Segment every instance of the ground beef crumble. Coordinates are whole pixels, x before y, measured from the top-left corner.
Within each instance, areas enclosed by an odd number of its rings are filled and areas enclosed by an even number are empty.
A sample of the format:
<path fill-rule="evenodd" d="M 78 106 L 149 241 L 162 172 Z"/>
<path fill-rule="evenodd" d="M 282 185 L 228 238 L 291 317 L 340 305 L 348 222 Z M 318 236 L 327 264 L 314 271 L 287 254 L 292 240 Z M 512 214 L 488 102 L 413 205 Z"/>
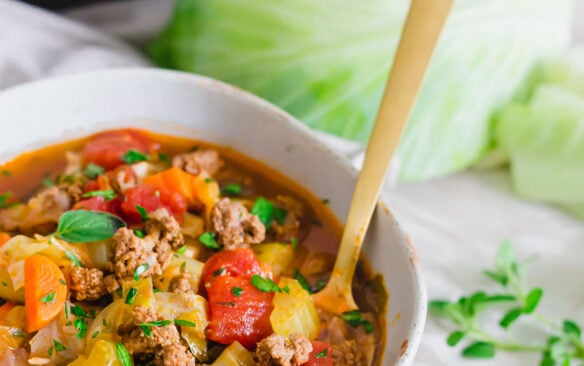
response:
<path fill-rule="evenodd" d="M 148 264 L 148 269 L 139 276 L 142 278 L 147 278 L 155 274 L 160 275 L 170 262 L 173 253 L 171 249 L 179 249 L 184 243 L 184 239 L 179 225 L 173 217 L 169 215 L 166 209 L 158 209 L 149 215 L 150 219 L 147 221 L 145 229 L 147 234 L 144 238 L 137 237 L 133 231 L 126 228 L 120 228 L 113 237 L 115 243 L 114 258 L 114 268 L 116 276 L 119 281 L 123 281 L 132 279 L 135 271 L 138 266 L 142 264 Z"/>
<path fill-rule="evenodd" d="M 178 167 L 193 175 L 198 175 L 204 172 L 208 175 L 212 176 L 219 171 L 219 170 L 224 164 L 216 150 L 208 149 L 199 149 L 194 152 L 176 155 L 173 159 L 173 166 Z"/>
<path fill-rule="evenodd" d="M 179 332 L 173 323 L 163 326 L 155 326 L 149 327 L 151 333 L 147 336 L 141 328 L 137 328 L 122 337 L 122 342 L 128 350 L 130 354 L 138 358 L 149 357 L 153 357 L 153 364 L 157 366 L 195 366 L 195 361 L 194 357 L 182 342 Z M 165 320 L 164 318 L 149 308 L 142 306 L 136 306 L 133 311 L 136 326 L 151 322 Z"/>
<path fill-rule="evenodd" d="M 71 269 L 70 276 L 70 290 L 73 298 L 79 301 L 91 301 L 99 299 L 108 292 L 104 280 L 104 274 L 100 269 L 94 268 L 86 268 L 75 266 Z"/>
<path fill-rule="evenodd" d="M 223 198 L 215 204 L 212 210 L 211 217 L 212 229 L 217 239 L 218 243 L 229 249 L 248 247 L 252 244 L 260 244 L 265 238 L 265 228 L 257 216 L 250 214 L 242 203 L 232 201 L 228 198 Z"/>
<path fill-rule="evenodd" d="M 294 333 L 288 338 L 277 334 L 273 334 L 258 343 L 256 353 L 256 362 L 258 366 L 298 366 L 307 362 L 309 358 L 309 354 L 313 349 L 311 342 L 305 337 L 298 333 Z"/>
<path fill-rule="evenodd" d="M 333 364 L 336 366 L 363 366 L 367 365 L 366 357 L 358 345 L 356 341 L 352 340 L 347 340 L 342 343 L 333 345 L 331 347 L 331 356 L 333 360 Z"/>

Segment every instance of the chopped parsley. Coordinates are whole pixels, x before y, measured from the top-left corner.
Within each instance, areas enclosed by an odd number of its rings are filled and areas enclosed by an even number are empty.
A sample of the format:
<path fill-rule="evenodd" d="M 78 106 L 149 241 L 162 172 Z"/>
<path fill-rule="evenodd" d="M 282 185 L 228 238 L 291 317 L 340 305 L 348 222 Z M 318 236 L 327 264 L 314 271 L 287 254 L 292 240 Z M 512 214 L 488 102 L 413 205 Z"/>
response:
<path fill-rule="evenodd" d="M 143 161 L 147 161 L 149 157 L 145 154 L 137 150 L 133 149 L 132 149 L 122 156 L 122 160 L 128 165 Z"/>
<path fill-rule="evenodd" d="M 258 275 L 253 275 L 251 279 L 251 284 L 255 287 L 262 292 L 280 292 L 278 293 L 284 292 L 289 293 L 289 289 L 286 285 L 284 288 L 280 288 L 273 280 L 268 278 L 264 278 Z"/>
<path fill-rule="evenodd" d="M 130 288 L 126 297 L 126 301 L 125 299 L 126 304 L 133 305 L 134 303 L 135 298 L 137 295 L 137 289 L 132 287 L 133 288 Z"/>
<path fill-rule="evenodd" d="M 66 281 L 63 279 L 59 279 L 59 283 L 63 285 L 67 285 Z"/>
<path fill-rule="evenodd" d="M 138 229 L 135 229 L 133 230 L 135 235 L 139 238 L 144 238 L 145 236 L 144 232 L 142 230 Z"/>
<path fill-rule="evenodd" d="M 95 179 L 96 177 L 105 173 L 105 169 L 102 167 L 98 165 L 93 163 L 89 163 L 86 167 L 84 172 L 87 177 L 91 179 Z"/>
<path fill-rule="evenodd" d="M 134 206 L 140 215 L 142 222 L 144 222 L 148 220 L 149 218 L 149 216 L 145 208 L 139 205 Z"/>
<path fill-rule="evenodd" d="M 181 255 L 185 253 L 187 249 L 187 247 L 188 246 L 184 245 L 183 246 L 176 250 L 177 255 L 178 254 L 182 254 Z"/>
<path fill-rule="evenodd" d="M 220 245 L 216 242 L 214 235 L 212 232 L 208 231 L 199 236 L 199 241 L 206 247 L 212 249 L 219 249 Z"/>
<path fill-rule="evenodd" d="M 204 179 L 205 183 L 210 183 L 214 181 L 212 178 L 208 177 L 207 177 Z"/>
<path fill-rule="evenodd" d="M 253 207 L 252 206 L 251 214 L 256 215 L 265 226 L 266 230 L 270 227 L 273 216 L 274 206 L 268 199 L 261 197 L 256 200 Z"/>
<path fill-rule="evenodd" d="M 134 280 L 137 281 L 139 280 L 141 275 L 150 268 L 148 263 L 143 263 L 136 267 L 134 274 Z"/>
<path fill-rule="evenodd" d="M 68 348 L 61 343 L 56 340 L 53 340 L 54 351 L 59 352 L 63 351 L 67 349 Z"/>
<path fill-rule="evenodd" d="M 133 366 L 133 363 L 132 358 L 129 352 L 126 348 L 122 343 L 117 343 L 116 347 L 116 351 L 118 358 L 123 366 Z"/>
<path fill-rule="evenodd" d="M 77 331 L 76 337 L 80 339 L 85 337 L 87 332 L 87 320 L 83 318 L 78 318 L 73 321 L 73 323 L 74 327 L 78 330 Z"/>
<path fill-rule="evenodd" d="M 8 208 L 9 206 L 8 200 L 11 198 L 13 194 L 11 191 L 8 191 L 3 194 L 0 194 L 0 208 Z"/>
<path fill-rule="evenodd" d="M 156 321 L 152 321 L 147 323 L 139 324 L 139 326 L 143 331 L 146 336 L 150 337 L 152 334 L 152 332 L 150 328 L 155 327 L 161 327 L 169 325 L 172 323 L 170 320 L 160 320 Z"/>
<path fill-rule="evenodd" d="M 55 296 L 55 292 L 53 291 L 48 294 L 40 299 L 40 302 L 45 303 L 50 303 L 54 301 Z"/>
<path fill-rule="evenodd" d="M 321 202 L 326 205 L 330 203 L 330 200 L 325 198 L 326 199 L 322 199 Z"/>
<path fill-rule="evenodd" d="M 242 292 L 243 294 L 243 289 L 239 287 L 233 287 L 231 288 L 231 292 L 234 296 L 239 297 L 241 297 Z"/>
<path fill-rule="evenodd" d="M 51 187 L 55 186 L 55 182 L 48 176 L 42 179 L 42 184 L 46 187 Z"/>
<path fill-rule="evenodd" d="M 69 259 L 73 262 L 74 266 L 83 267 L 83 265 L 81 261 L 72 253 L 70 251 L 66 251 L 65 253 L 68 259 Z"/>
<path fill-rule="evenodd" d="M 163 162 L 170 165 L 172 162 L 170 156 L 166 153 L 161 152 L 159 153 L 158 154 L 158 159 Z"/>
<path fill-rule="evenodd" d="M 77 303 L 76 305 L 72 305 L 70 308 L 71 314 L 75 315 L 77 317 L 83 317 L 87 318 L 88 316 L 87 312 L 79 305 Z"/>
<path fill-rule="evenodd" d="M 106 190 L 101 190 L 91 191 L 86 193 L 81 196 L 85 198 L 96 197 L 103 197 L 106 201 L 110 201 L 111 200 L 117 196 L 117 194 L 113 189 L 110 189 Z"/>
<path fill-rule="evenodd" d="M 273 217 L 280 225 L 284 224 L 288 214 L 288 211 L 284 209 L 279 207 L 275 207 L 273 211 Z"/>
<path fill-rule="evenodd" d="M 93 339 L 97 338 L 97 337 L 99 333 L 99 331 L 95 331 L 92 336 Z"/>
<path fill-rule="evenodd" d="M 302 288 L 308 292 L 310 294 L 312 293 L 311 288 L 311 286 L 307 279 L 306 279 L 298 269 L 295 269 L 293 273 L 293 278 L 300 284 Z"/>
<path fill-rule="evenodd" d="M 181 319 L 175 319 L 174 322 L 175 325 L 183 326 L 196 327 L 196 324 L 193 322 L 187 320 Z"/>
<path fill-rule="evenodd" d="M 319 279 L 316 283 L 313 289 L 313 293 L 319 292 L 321 290 L 326 286 L 327 282 L 326 280 L 320 279 Z"/>
<path fill-rule="evenodd" d="M 297 237 L 292 237 L 290 240 L 290 242 L 295 249 L 298 247 L 298 242 L 296 238 Z"/>
<path fill-rule="evenodd" d="M 226 185 L 221 188 L 221 192 L 223 195 L 230 196 L 237 196 L 241 194 L 242 192 L 242 186 L 239 184 L 235 183 L 231 183 Z"/>
<path fill-rule="evenodd" d="M 351 310 L 353 311 L 348 311 L 341 314 L 341 318 L 347 322 L 351 327 L 356 328 L 360 326 L 364 327 L 366 333 L 368 334 L 372 333 L 373 329 L 373 325 L 368 321 L 364 319 L 358 310 Z"/>
<path fill-rule="evenodd" d="M 324 350 L 320 352 L 315 355 L 315 358 L 323 358 L 327 357 L 328 353 L 328 348 L 325 348 Z"/>
<path fill-rule="evenodd" d="M 2 176 L 6 177 L 10 177 L 12 174 L 9 170 L 5 169 L 4 168 L 1 172 Z"/>

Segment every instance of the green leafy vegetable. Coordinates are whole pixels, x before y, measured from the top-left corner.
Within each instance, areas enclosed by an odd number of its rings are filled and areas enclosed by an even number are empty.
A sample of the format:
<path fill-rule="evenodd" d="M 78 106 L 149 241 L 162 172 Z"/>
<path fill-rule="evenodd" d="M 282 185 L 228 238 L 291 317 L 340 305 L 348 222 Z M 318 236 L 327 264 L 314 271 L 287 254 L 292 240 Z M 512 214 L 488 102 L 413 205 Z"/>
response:
<path fill-rule="evenodd" d="M 216 242 L 214 235 L 212 232 L 206 232 L 199 236 L 199 241 L 206 247 L 212 249 L 219 249 L 220 245 Z"/>
<path fill-rule="evenodd" d="M 315 355 L 315 358 L 323 358 L 327 357 L 328 353 L 328 348 L 325 348 L 324 350 L 320 352 Z"/>
<path fill-rule="evenodd" d="M 280 288 L 272 279 L 268 278 L 264 278 L 258 275 L 253 275 L 251 279 L 251 284 L 255 287 L 262 292 L 285 292 L 289 293 L 289 288 L 287 292 L 285 288 Z"/>
<path fill-rule="evenodd" d="M 119 217 L 108 213 L 82 210 L 73 210 L 63 213 L 59 219 L 58 227 L 55 235 L 64 240 L 75 243 L 82 242 L 90 242 L 108 239 L 112 237 L 119 228 L 127 226 Z"/>
<path fill-rule="evenodd" d="M 280 106 L 310 126 L 342 136 L 366 142 L 376 115 L 386 79 L 402 28 L 409 2 L 403 0 L 331 1 L 293 0 L 276 2 L 272 0 L 238 1 L 221 0 L 207 1 L 179 0 L 169 26 L 148 49 L 151 58 L 160 66 L 211 76 L 241 87 Z M 490 0 L 455 2 L 398 151 L 402 180 L 416 180 L 442 175 L 465 168 L 479 159 L 492 147 L 490 115 L 523 86 L 526 74 L 539 57 L 564 48 L 571 40 L 570 26 L 574 11 L 572 0 L 540 0 L 524 1 Z"/>
<path fill-rule="evenodd" d="M 42 182 L 45 187 L 51 187 L 55 186 L 55 182 L 49 176 L 42 178 Z"/>
<path fill-rule="evenodd" d="M 80 305 L 76 304 L 71 306 L 70 309 L 71 314 L 75 315 L 77 317 L 82 317 L 87 318 L 89 317 L 87 313 Z"/>
<path fill-rule="evenodd" d="M 141 275 L 150 268 L 148 263 L 143 263 L 136 267 L 134 274 L 134 280 L 137 281 L 139 280 Z"/>
<path fill-rule="evenodd" d="M 146 222 L 149 218 L 148 212 L 147 212 L 145 208 L 139 205 L 134 206 L 140 215 L 142 222 Z"/>
<path fill-rule="evenodd" d="M 0 194 L 0 208 L 8 208 L 10 204 L 9 203 L 10 198 L 12 198 L 13 193 L 10 191 Z"/>
<path fill-rule="evenodd" d="M 196 327 L 196 324 L 193 322 L 187 320 L 181 319 L 175 319 L 174 322 L 177 325 L 181 326 Z"/>
<path fill-rule="evenodd" d="M 252 206 L 251 214 L 256 215 L 264 225 L 267 231 L 270 228 L 273 217 L 274 205 L 268 200 L 262 197 L 261 197 L 256 200 L 253 207 Z"/>
<path fill-rule="evenodd" d="M 142 230 L 138 229 L 134 229 L 133 231 L 135 235 L 139 238 L 144 238 L 145 236 L 144 232 Z"/>
<path fill-rule="evenodd" d="M 80 339 L 85 337 L 86 336 L 87 328 L 88 324 L 86 319 L 84 318 L 78 318 L 73 321 L 74 326 L 77 330 L 76 337 Z"/>
<path fill-rule="evenodd" d="M 167 153 L 159 152 L 158 155 L 159 160 L 169 165 L 173 164 L 172 163 L 172 161 L 170 157 Z"/>
<path fill-rule="evenodd" d="M 83 265 L 81 261 L 75 255 L 69 251 L 66 251 L 65 253 L 68 259 L 69 259 L 73 262 L 74 266 L 83 267 Z"/>
<path fill-rule="evenodd" d="M 117 196 L 117 194 L 113 189 L 109 189 L 107 190 L 103 190 L 91 191 L 84 194 L 81 196 L 86 198 L 93 197 L 104 197 L 107 201 L 111 200 Z"/>
<path fill-rule="evenodd" d="M 226 185 L 221 188 L 221 192 L 223 195 L 230 196 L 237 196 L 241 194 L 242 192 L 242 186 L 239 184 L 235 183 L 231 183 Z"/>
<path fill-rule="evenodd" d="M 137 289 L 132 287 L 128 291 L 128 293 L 125 300 L 126 304 L 133 305 L 138 292 Z"/>
<path fill-rule="evenodd" d="M 541 288 L 526 289 L 526 263 L 518 261 L 510 241 L 505 241 L 498 250 L 494 269 L 483 273 L 506 291 L 502 294 L 489 295 L 482 291 L 476 292 L 468 296 L 464 296 L 453 302 L 440 300 L 429 302 L 430 313 L 435 317 L 447 319 L 457 328 L 447 336 L 447 345 L 454 347 L 464 340 L 469 342 L 462 350 L 462 356 L 469 358 L 493 358 L 497 351 L 524 351 L 540 352 L 542 358 L 540 366 L 569 365 L 572 359 L 584 359 L 584 344 L 581 339 L 580 327 L 573 320 L 565 320 L 561 326 L 537 312 L 537 307 L 541 300 L 544 292 Z M 550 333 L 546 343 L 542 345 L 534 344 L 533 339 L 528 339 L 529 344 L 511 340 L 501 340 L 492 335 L 483 324 L 484 313 L 495 314 L 503 312 L 498 325 L 506 329 L 512 326 L 516 321 L 525 317 L 530 317 L 532 321 L 538 322 L 542 325 L 544 330 Z"/>
<path fill-rule="evenodd" d="M 56 340 L 53 340 L 53 345 L 56 352 L 60 352 L 65 350 L 68 348 L 61 343 Z"/>
<path fill-rule="evenodd" d="M 232 287 L 231 292 L 234 296 L 239 297 L 240 297 L 243 292 L 243 289 L 239 287 Z"/>
<path fill-rule="evenodd" d="M 127 164 L 129 165 L 143 161 L 147 161 L 149 157 L 145 154 L 137 150 L 133 149 L 132 149 L 122 156 L 122 160 Z"/>
<path fill-rule="evenodd" d="M 122 366 L 133 366 L 133 363 L 132 358 L 129 352 L 123 344 L 118 342 L 116 346 L 116 351 L 118 358 L 122 364 Z"/>
<path fill-rule="evenodd" d="M 50 303 L 54 301 L 55 293 L 54 291 L 48 294 L 40 299 L 40 302 L 45 303 Z"/>
<path fill-rule="evenodd" d="M 373 325 L 368 321 L 363 318 L 359 310 L 351 310 L 353 311 L 348 311 L 341 314 L 341 318 L 347 322 L 351 327 L 356 328 L 360 326 L 364 328 L 366 333 L 369 334 L 373 332 Z"/>
<path fill-rule="evenodd" d="M 93 163 L 89 163 L 86 167 L 84 172 L 87 177 L 91 179 L 93 179 L 98 178 L 96 177 L 105 173 L 105 169 L 102 167 L 98 165 Z"/>

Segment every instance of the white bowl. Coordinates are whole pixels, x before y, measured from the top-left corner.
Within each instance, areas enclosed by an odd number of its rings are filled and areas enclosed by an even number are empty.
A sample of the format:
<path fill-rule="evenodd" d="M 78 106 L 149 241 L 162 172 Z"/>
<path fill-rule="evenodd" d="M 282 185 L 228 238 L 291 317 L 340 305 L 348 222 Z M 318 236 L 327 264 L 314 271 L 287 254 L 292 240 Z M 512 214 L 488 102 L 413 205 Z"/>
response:
<path fill-rule="evenodd" d="M 5 161 L 22 152 L 105 129 L 127 126 L 134 126 L 162 133 L 192 137 L 228 146 L 265 163 L 297 181 L 319 197 L 329 197 L 331 209 L 342 222 L 346 216 L 357 173 L 349 162 L 317 141 L 306 127 L 289 115 L 269 103 L 233 87 L 211 79 L 189 74 L 151 69 L 121 69 L 82 74 L 37 82 L 16 87 L 0 93 L 0 161 Z M 390 294 L 389 309 L 387 315 L 387 339 L 383 361 L 384 365 L 406 365 L 411 364 L 420 342 L 426 315 L 426 293 L 415 251 L 389 210 L 380 203 L 366 238 L 364 252 L 375 270 L 383 275 Z"/>

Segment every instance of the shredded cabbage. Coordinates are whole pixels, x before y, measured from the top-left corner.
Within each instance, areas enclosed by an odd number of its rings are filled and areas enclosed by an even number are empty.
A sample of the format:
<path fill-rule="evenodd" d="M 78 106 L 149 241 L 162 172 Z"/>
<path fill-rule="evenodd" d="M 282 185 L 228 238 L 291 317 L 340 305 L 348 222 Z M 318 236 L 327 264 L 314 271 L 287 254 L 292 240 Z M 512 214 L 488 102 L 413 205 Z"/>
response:
<path fill-rule="evenodd" d="M 363 142 L 367 140 L 376 114 L 386 76 L 398 41 L 409 1 L 405 0 L 290 0 L 286 1 L 178 0 L 174 16 L 167 29 L 147 50 L 158 65 L 204 74 L 235 84 L 275 103 L 312 127 Z M 398 152 L 401 162 L 400 180 L 409 181 L 435 177 L 466 168 L 484 155 L 492 146 L 491 113 L 501 107 L 516 92 L 537 57 L 568 45 L 574 0 L 456 0 L 419 99 Z"/>

